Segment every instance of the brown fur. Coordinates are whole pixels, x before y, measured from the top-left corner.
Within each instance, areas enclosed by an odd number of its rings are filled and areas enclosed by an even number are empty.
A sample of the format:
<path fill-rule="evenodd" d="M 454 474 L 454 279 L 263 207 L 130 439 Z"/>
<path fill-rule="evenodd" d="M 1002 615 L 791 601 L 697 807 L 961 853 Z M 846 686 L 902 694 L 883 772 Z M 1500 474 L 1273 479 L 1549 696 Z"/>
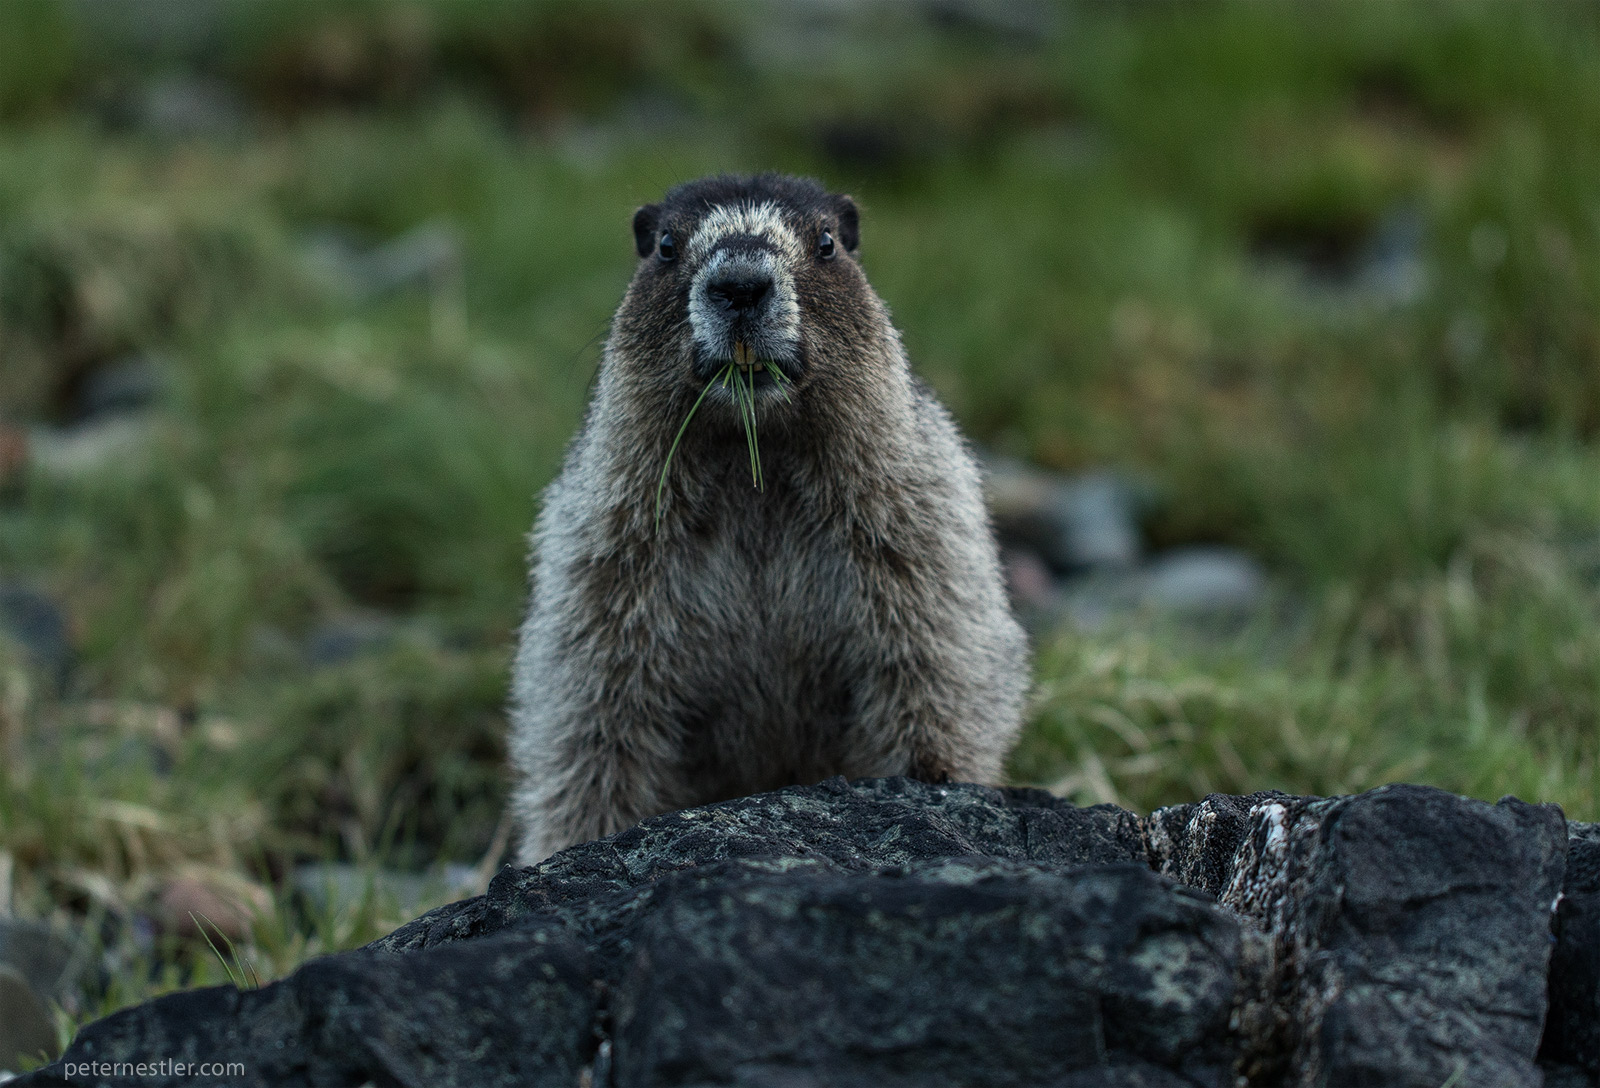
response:
<path fill-rule="evenodd" d="M 525 864 L 573 843 L 619 831 L 654 813 L 826 777 L 910 774 L 929 780 L 994 780 L 1017 730 L 1026 682 L 1025 639 L 1008 610 L 975 465 L 946 412 L 912 375 L 887 312 L 855 262 L 855 205 L 808 182 L 768 175 L 752 179 L 718 178 L 680 187 L 636 217 L 641 262 L 614 321 L 590 409 L 535 527 L 532 601 L 514 669 L 512 756 L 520 777 L 514 800 Z M 778 210 L 780 229 L 725 235 L 780 264 L 798 304 L 798 340 L 782 368 L 793 376 L 791 399 L 765 394 L 757 405 L 765 491 L 752 488 L 745 442 L 729 397 L 719 388 L 702 403 L 672 462 L 657 526 L 655 493 L 669 445 L 717 361 L 697 357 L 698 289 L 691 240 L 719 236 L 707 226 L 715 210 L 761 205 Z M 656 249 L 663 229 L 677 240 L 678 259 L 663 262 Z M 825 229 L 838 243 L 833 259 L 819 258 L 816 243 Z"/>

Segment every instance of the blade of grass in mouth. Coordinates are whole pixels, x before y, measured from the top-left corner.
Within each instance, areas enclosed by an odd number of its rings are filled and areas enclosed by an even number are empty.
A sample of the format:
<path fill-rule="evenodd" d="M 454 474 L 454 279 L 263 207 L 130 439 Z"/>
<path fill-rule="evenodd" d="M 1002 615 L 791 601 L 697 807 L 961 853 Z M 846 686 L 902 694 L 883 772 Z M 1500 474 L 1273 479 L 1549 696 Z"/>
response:
<path fill-rule="evenodd" d="M 712 376 L 695 401 L 679 429 L 669 449 L 659 480 L 656 500 L 655 525 L 659 528 L 665 484 L 673 457 L 696 411 L 714 384 L 721 378 L 725 388 L 728 375 L 734 367 L 730 364 L 718 374 Z"/>
<path fill-rule="evenodd" d="M 663 506 L 665 485 L 672 461 L 686 431 L 701 403 L 714 385 L 720 383 L 726 391 L 732 381 L 731 392 L 746 436 L 752 474 L 752 484 L 759 490 L 764 491 L 764 475 L 760 460 L 756 423 L 754 373 L 752 368 L 729 363 L 708 381 L 686 415 L 670 447 L 659 478 L 656 499 L 655 524 L 658 529 Z M 788 379 L 775 365 L 770 363 L 765 367 L 782 389 L 785 399 L 789 398 Z M 744 372 L 744 381 L 740 380 L 740 370 Z"/>
<path fill-rule="evenodd" d="M 764 491 L 764 476 L 761 465 L 757 436 L 754 383 L 754 370 L 745 370 L 746 388 L 746 402 L 748 409 L 750 450 L 753 464 L 753 482 L 757 489 Z"/>

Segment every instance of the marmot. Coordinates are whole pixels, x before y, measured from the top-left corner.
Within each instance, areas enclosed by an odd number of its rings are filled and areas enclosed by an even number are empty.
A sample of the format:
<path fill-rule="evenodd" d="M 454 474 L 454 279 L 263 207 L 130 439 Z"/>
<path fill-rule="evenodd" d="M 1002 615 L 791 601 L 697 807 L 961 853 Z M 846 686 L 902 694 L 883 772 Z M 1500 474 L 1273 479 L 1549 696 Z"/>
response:
<path fill-rule="evenodd" d="M 766 175 L 709 178 L 677 186 L 632 219 L 639 264 L 614 319 L 585 419 L 534 525 L 531 603 L 513 669 L 511 749 L 522 864 L 534 864 L 560 848 L 619 831 L 652 814 L 838 775 L 994 781 L 1018 729 L 1028 676 L 1025 636 L 1010 612 L 975 462 L 945 409 L 911 371 L 898 334 L 857 262 L 858 209 L 809 179 Z M 755 418 L 763 488 L 752 487 L 751 460 L 737 402 L 745 389 Z M 730 363 L 742 393 L 725 384 Z"/>

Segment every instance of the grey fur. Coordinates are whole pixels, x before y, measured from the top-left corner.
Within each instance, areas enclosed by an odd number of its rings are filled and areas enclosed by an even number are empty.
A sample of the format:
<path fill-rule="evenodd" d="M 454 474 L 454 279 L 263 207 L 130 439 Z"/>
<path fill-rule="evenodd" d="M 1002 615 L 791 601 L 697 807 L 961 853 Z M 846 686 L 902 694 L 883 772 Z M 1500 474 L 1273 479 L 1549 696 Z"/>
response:
<path fill-rule="evenodd" d="M 568 845 L 616 832 L 656 813 L 839 774 L 995 781 L 1019 726 L 1027 673 L 1025 639 L 1009 610 L 975 463 L 944 408 L 913 376 L 887 312 L 855 263 L 856 207 L 809 181 L 767 175 L 693 182 L 639 212 L 634 223 L 642 259 L 612 326 L 590 408 L 535 526 L 532 600 L 514 666 L 511 745 L 521 861 L 529 865 Z M 727 392 L 715 387 L 702 404 L 672 462 L 658 526 L 654 498 L 667 450 L 693 402 L 724 359 L 704 357 L 707 343 L 770 344 L 791 383 L 790 399 L 770 380 L 757 401 L 765 491 L 752 489 L 744 438 Z M 704 267 L 737 248 L 749 267 L 782 266 L 765 307 L 744 316 L 706 305 Z M 677 260 L 661 261 L 655 248 L 664 229 L 678 239 Z M 822 230 L 839 243 L 831 260 L 818 255 Z"/>

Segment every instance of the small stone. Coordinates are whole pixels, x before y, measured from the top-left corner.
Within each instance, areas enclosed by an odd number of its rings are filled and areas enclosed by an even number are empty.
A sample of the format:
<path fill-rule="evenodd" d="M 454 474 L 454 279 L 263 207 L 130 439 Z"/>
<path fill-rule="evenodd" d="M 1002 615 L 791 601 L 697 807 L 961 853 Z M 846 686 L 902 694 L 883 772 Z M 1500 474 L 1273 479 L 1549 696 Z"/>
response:
<path fill-rule="evenodd" d="M 1147 568 L 1142 603 L 1155 610 L 1194 617 L 1246 617 L 1264 605 L 1267 589 L 1266 575 L 1259 563 L 1243 552 L 1224 547 L 1192 547 L 1173 550 L 1156 558 Z"/>
<path fill-rule="evenodd" d="M 355 302 L 366 302 L 415 287 L 435 292 L 458 280 L 463 263 L 463 245 L 456 227 L 441 221 L 426 222 L 375 248 L 366 249 L 350 233 L 337 228 L 326 228 L 310 233 L 304 242 L 307 263 L 338 292 Z"/>

